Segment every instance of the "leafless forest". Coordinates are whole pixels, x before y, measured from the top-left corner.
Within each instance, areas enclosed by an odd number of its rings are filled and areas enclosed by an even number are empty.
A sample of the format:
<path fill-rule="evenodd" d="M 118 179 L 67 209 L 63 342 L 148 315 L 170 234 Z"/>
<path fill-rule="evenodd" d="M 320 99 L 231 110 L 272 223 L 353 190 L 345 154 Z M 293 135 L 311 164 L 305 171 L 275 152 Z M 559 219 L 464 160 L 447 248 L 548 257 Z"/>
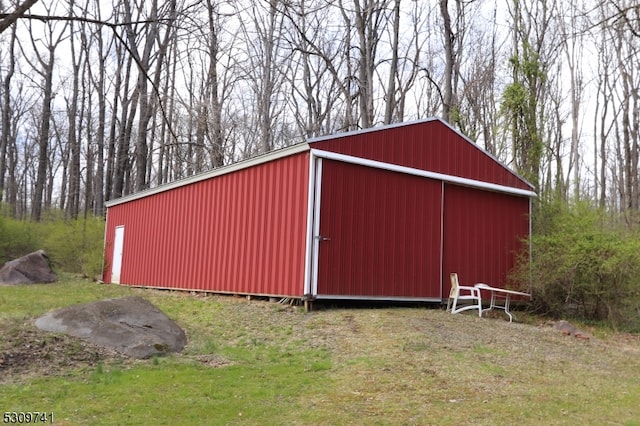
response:
<path fill-rule="evenodd" d="M 615 212 L 637 212 L 640 208 L 639 156 L 640 120 L 640 2 L 636 0 L 189 0 L 0 0 L 0 199 L 4 215 L 39 221 L 47 210 L 60 209 L 68 218 L 103 214 L 105 201 L 302 141 L 307 137 L 439 116 L 534 183 L 541 199 L 586 200 Z"/>

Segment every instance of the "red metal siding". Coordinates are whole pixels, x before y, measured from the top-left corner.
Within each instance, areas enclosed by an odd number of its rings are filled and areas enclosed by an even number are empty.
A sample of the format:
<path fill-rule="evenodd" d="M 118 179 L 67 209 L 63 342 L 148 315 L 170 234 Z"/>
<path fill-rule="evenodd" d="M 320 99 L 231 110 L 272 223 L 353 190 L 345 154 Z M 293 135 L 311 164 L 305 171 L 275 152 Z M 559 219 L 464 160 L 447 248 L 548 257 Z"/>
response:
<path fill-rule="evenodd" d="M 442 183 L 434 180 L 383 170 L 328 160 L 323 160 L 320 224 L 320 236 L 331 239 L 320 243 L 318 274 L 318 295 L 394 298 L 441 298 L 440 275 L 440 260 L 441 228 L 440 223 Z"/>
<path fill-rule="evenodd" d="M 313 148 L 399 165 L 465 178 L 528 190 L 533 190 L 527 183 L 487 154 L 476 145 L 460 135 L 439 120 L 420 122 L 378 130 L 361 132 L 345 136 L 335 135 L 337 137 L 310 143 Z"/>
<path fill-rule="evenodd" d="M 498 287 L 504 287 L 508 274 L 515 264 L 516 253 L 522 249 L 522 239 L 529 236 L 529 198 L 521 197 L 446 184 L 444 199 L 444 244 L 443 271 L 444 295 L 448 295 L 450 287 L 449 275 L 452 271 L 458 273 L 461 284 L 465 285 L 482 282 Z"/>
<path fill-rule="evenodd" d="M 106 235 L 105 258 L 107 266 L 111 264 L 114 230 L 117 225 L 125 225 L 125 230 L 121 283 L 166 288 L 176 288 L 220 292 L 276 295 L 298 297 L 303 295 L 309 153 L 302 153 L 283 158 L 121 204 L 109 207 Z M 103 277 L 109 283 L 111 270 L 107 267 Z"/>

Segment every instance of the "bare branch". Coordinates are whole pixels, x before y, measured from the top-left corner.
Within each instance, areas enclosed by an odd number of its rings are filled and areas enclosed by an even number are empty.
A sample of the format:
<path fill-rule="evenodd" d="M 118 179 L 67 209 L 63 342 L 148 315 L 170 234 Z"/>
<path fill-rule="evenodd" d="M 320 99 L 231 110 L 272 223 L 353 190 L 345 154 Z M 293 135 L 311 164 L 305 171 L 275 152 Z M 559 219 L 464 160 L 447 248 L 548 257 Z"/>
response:
<path fill-rule="evenodd" d="M 38 20 L 43 22 L 52 21 L 70 21 L 88 23 L 104 26 L 114 29 L 123 26 L 154 23 L 163 23 L 169 25 L 172 21 L 169 19 L 162 19 L 146 20 L 117 23 L 112 23 L 101 20 L 93 19 L 84 17 L 70 16 L 59 16 L 30 14 L 21 14 L 14 19 L 14 21 L 18 19 L 25 19 Z M 0 13 L 0 19 L 4 20 L 10 18 L 16 14 L 16 12 L 12 13 L 13 14 Z M 4 21 L 0 22 L 0 34 L 3 29 Z M 35 2 L 38 0 L 29 0 Z"/>
<path fill-rule="evenodd" d="M 13 13 L 7 14 L 0 14 L 0 19 L 2 19 L 0 22 L 0 34 L 6 30 L 9 27 L 16 21 L 24 16 L 25 12 L 33 6 L 38 0 L 26 0 L 23 4 L 19 5 Z"/>

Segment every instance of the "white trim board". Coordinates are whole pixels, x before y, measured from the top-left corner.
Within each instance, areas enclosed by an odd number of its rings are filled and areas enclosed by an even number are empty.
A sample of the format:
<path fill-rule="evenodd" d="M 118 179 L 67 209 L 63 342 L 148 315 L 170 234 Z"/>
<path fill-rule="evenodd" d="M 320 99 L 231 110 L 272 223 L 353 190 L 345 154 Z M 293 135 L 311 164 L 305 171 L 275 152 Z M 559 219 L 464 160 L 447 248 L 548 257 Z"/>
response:
<path fill-rule="evenodd" d="M 536 193 L 532 191 L 471 179 L 454 176 L 403 166 L 347 155 L 315 149 L 311 149 L 312 155 L 317 157 L 375 168 L 439 180 L 449 183 L 491 191 L 511 194 L 528 197 L 537 197 Z"/>

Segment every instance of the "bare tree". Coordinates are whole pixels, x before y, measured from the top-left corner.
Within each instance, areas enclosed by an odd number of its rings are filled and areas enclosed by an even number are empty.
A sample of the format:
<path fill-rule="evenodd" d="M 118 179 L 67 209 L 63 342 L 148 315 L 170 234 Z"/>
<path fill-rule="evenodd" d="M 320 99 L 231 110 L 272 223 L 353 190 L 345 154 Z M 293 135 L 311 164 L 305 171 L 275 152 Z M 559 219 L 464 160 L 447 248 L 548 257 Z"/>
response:
<path fill-rule="evenodd" d="M 536 187 L 539 186 L 540 169 L 548 140 L 543 127 L 546 120 L 545 98 L 549 81 L 548 70 L 555 57 L 555 44 L 551 39 L 554 33 L 553 20 L 555 8 L 555 0 L 547 0 L 530 4 L 514 1 L 510 8 L 513 30 L 513 53 L 510 60 L 513 81 L 507 86 L 503 95 L 502 109 L 505 114 L 511 136 L 513 157 L 516 169 Z"/>
<path fill-rule="evenodd" d="M 497 17 L 497 4 L 488 17 L 490 25 L 480 23 L 476 25 L 466 24 L 470 27 L 465 32 L 465 42 L 464 47 L 466 58 L 466 63 L 462 62 L 459 68 L 459 80 L 460 86 L 457 92 L 454 124 L 458 126 L 461 131 L 473 140 L 483 144 L 485 149 L 497 157 L 505 159 L 506 155 L 504 143 L 498 134 L 499 111 L 498 104 L 498 99 L 501 88 L 500 64 L 507 62 L 507 56 L 501 49 L 501 36 L 498 32 Z M 478 9 L 465 12 L 465 15 L 479 15 Z"/>
<path fill-rule="evenodd" d="M 629 209 L 637 211 L 640 206 L 640 189 L 638 185 L 638 160 L 639 156 L 638 145 L 638 128 L 640 119 L 639 114 L 640 109 L 638 79 L 636 72 L 635 64 L 628 62 L 628 56 L 636 56 L 635 47 L 630 44 L 625 45 L 625 40 L 621 33 L 617 47 L 617 61 L 622 87 L 621 98 L 622 140 L 624 155 L 624 206 Z"/>
<path fill-rule="evenodd" d="M 345 46 L 349 44 L 350 34 L 333 27 L 329 28 L 324 24 L 336 18 L 336 11 L 333 6 L 313 1 L 300 1 L 295 8 L 292 3 L 282 10 L 288 21 L 288 48 L 300 56 L 297 61 L 293 60 L 289 62 L 290 70 L 286 73 L 292 92 L 289 102 L 292 106 L 301 135 L 309 137 L 338 130 L 348 130 L 353 128 L 355 122 L 351 92 L 352 78 L 345 78 L 343 69 L 350 69 L 350 52 Z"/>
<path fill-rule="evenodd" d="M 15 61 L 16 27 L 14 26 L 11 32 L 10 38 L 6 45 L 8 48 L 8 53 L 5 58 L 0 51 L 0 59 L 2 62 L 7 61 L 7 68 L 2 80 L 2 103 L 0 106 L 2 118 L 0 127 L 1 131 L 0 136 L 0 203 L 3 199 L 5 184 L 5 176 L 7 167 L 6 162 L 7 151 L 9 144 L 15 142 L 10 140 L 10 136 L 13 132 L 11 119 L 12 115 L 11 96 L 12 81 L 15 71 Z"/>
<path fill-rule="evenodd" d="M 78 138 L 78 127 L 81 127 L 82 120 L 79 116 L 81 112 L 78 107 L 80 93 L 79 92 L 82 64 L 84 61 L 83 51 L 77 51 L 76 42 L 75 23 L 71 20 L 68 25 L 70 33 L 69 42 L 72 64 L 72 86 L 70 97 L 66 99 L 67 108 L 68 128 L 67 142 L 70 153 L 69 164 L 69 171 L 68 180 L 69 184 L 68 197 L 66 205 L 66 214 L 68 218 L 76 219 L 78 216 L 80 205 L 80 142 Z M 75 5 L 74 0 L 70 0 L 69 8 L 72 10 Z"/>
<path fill-rule="evenodd" d="M 241 27 L 246 45 L 244 74 L 250 87 L 255 107 L 256 123 L 247 123 L 249 129 L 255 129 L 257 144 L 253 149 L 262 153 L 270 151 L 275 147 L 277 135 L 276 118 L 281 114 L 284 103 L 282 99 L 284 94 L 281 89 L 285 79 L 281 71 L 287 67 L 284 63 L 286 54 L 282 52 L 284 15 L 278 10 L 279 0 L 270 0 L 266 2 L 252 0 L 247 8 L 248 18 L 246 22 L 241 22 Z"/>
<path fill-rule="evenodd" d="M 450 115 L 453 99 L 453 90 L 454 68 L 456 60 L 454 48 L 455 38 L 448 9 L 448 0 L 440 0 L 439 2 L 443 23 L 443 31 L 445 58 L 444 80 L 443 95 L 443 101 L 442 116 L 445 121 L 449 122 L 451 118 Z"/>
<path fill-rule="evenodd" d="M 595 108 L 593 113 L 594 161 L 594 170 L 597 176 L 594 188 L 594 196 L 598 201 L 598 205 L 604 209 L 609 198 L 608 175 L 609 164 L 615 160 L 609 158 L 610 150 L 608 144 L 614 125 L 615 119 L 611 120 L 614 98 L 614 82 L 612 65 L 614 61 L 614 51 L 609 48 L 608 33 L 607 29 L 602 29 L 593 35 L 595 45 L 598 57 L 596 79 L 596 88 L 597 94 Z M 603 3 L 599 6 L 601 17 L 605 13 Z"/>
<path fill-rule="evenodd" d="M 358 50 L 359 54 L 358 61 L 358 94 L 360 113 L 360 118 L 363 128 L 373 127 L 375 118 L 374 100 L 375 96 L 374 89 L 374 80 L 373 78 L 376 66 L 378 49 L 382 31 L 382 27 L 385 23 L 385 11 L 387 4 L 387 0 L 364 0 L 361 5 L 360 0 L 353 0 L 354 5 L 353 14 L 355 22 L 355 26 L 358 36 Z"/>
<path fill-rule="evenodd" d="M 116 53 L 118 62 L 116 74 L 116 82 L 115 87 L 119 90 L 114 90 L 114 110 L 112 114 L 110 137 L 109 157 L 112 161 L 112 183 L 109 181 L 111 187 L 110 198 L 115 198 L 125 195 L 129 192 L 126 188 L 126 178 L 130 173 L 131 168 L 130 153 L 130 143 L 133 125 L 138 105 L 139 91 L 135 89 L 130 97 L 127 92 L 132 73 L 133 58 L 127 55 L 126 51 L 122 46 L 116 45 Z"/>
<path fill-rule="evenodd" d="M 218 38 L 220 13 L 217 10 L 217 6 L 210 0 L 206 1 L 208 31 L 207 38 L 208 68 L 204 84 L 204 94 L 203 105 L 198 124 L 198 136 L 197 143 L 204 143 L 205 134 L 210 135 L 211 143 L 209 148 L 212 167 L 218 167 L 224 165 L 224 144 L 222 128 L 222 102 L 219 92 L 220 81 L 218 76 L 219 44 Z"/>
<path fill-rule="evenodd" d="M 31 37 L 31 44 L 35 58 L 35 62 L 30 62 L 33 69 L 42 79 L 42 107 L 40 119 L 40 126 L 38 132 L 38 147 L 37 176 L 33 190 L 31 218 L 38 222 L 41 218 L 43 207 L 47 207 L 47 200 L 44 196 L 49 160 L 49 146 L 50 128 L 52 117 L 53 79 L 56 49 L 67 36 L 65 32 L 66 22 L 61 29 L 56 29 L 55 23 L 47 22 L 43 26 L 45 36 L 43 48 L 45 55 L 40 54 L 40 47 L 35 39 Z M 36 32 L 29 21 L 29 30 L 33 36 Z"/>
<path fill-rule="evenodd" d="M 387 83 L 383 86 L 385 111 L 383 123 L 388 124 L 394 122 L 402 122 L 405 118 L 405 108 L 409 91 L 412 90 L 419 75 L 421 55 L 424 47 L 425 39 L 421 33 L 420 28 L 423 24 L 423 5 L 419 2 L 413 2 L 411 10 L 403 16 L 400 0 L 394 0 L 390 22 L 390 40 L 391 58 L 387 61 L 382 61 L 389 63 Z M 400 33 L 401 19 L 403 23 L 404 32 Z M 406 24 L 409 20 L 410 27 Z"/>
<path fill-rule="evenodd" d="M 388 16 L 388 0 L 353 0 L 349 2 L 339 0 L 323 4 L 303 4 L 297 10 L 290 6 L 284 12 L 299 38 L 294 49 L 302 53 L 304 62 L 303 75 L 311 73 L 312 56 L 318 58 L 323 62 L 323 67 L 318 67 L 319 63 L 315 63 L 318 70 L 325 69 L 334 79 L 329 85 L 336 88 L 341 97 L 328 102 L 342 110 L 342 118 L 333 115 L 333 128 L 337 130 L 349 130 L 372 127 L 376 122 L 377 87 L 375 79 L 376 71 L 380 63 L 378 51 L 383 34 L 384 26 L 389 23 Z M 315 84 L 308 82 L 304 96 L 307 100 L 307 107 L 320 112 L 317 107 L 328 100 L 312 95 Z M 327 19 L 335 19 L 341 17 L 343 26 L 334 32 L 327 31 L 325 23 Z M 328 118 L 329 111 L 321 115 Z"/>
<path fill-rule="evenodd" d="M 106 196 L 110 191 L 105 184 L 105 144 L 107 112 L 106 95 L 106 62 L 109 50 L 109 43 L 104 40 L 102 28 L 99 27 L 92 30 L 90 36 L 95 41 L 97 61 L 97 70 L 90 66 L 87 67 L 87 72 L 88 78 L 97 98 L 98 108 L 97 125 L 95 134 L 96 140 L 96 175 L 94 181 L 94 186 L 95 200 L 93 214 L 100 217 L 104 212 L 104 203 Z M 101 16 L 100 0 L 94 0 L 94 9 L 98 20 Z"/>
<path fill-rule="evenodd" d="M 568 173 L 573 172 L 573 198 L 577 201 L 580 197 L 580 168 L 581 164 L 580 145 L 580 111 L 584 87 L 581 63 L 583 52 L 583 42 L 582 38 L 583 30 L 580 26 L 580 12 L 575 1 L 560 3 L 560 15 L 567 18 L 559 21 L 563 35 L 561 44 L 565 59 L 564 64 L 567 68 L 570 86 L 569 93 L 571 128 L 571 137 Z"/>

